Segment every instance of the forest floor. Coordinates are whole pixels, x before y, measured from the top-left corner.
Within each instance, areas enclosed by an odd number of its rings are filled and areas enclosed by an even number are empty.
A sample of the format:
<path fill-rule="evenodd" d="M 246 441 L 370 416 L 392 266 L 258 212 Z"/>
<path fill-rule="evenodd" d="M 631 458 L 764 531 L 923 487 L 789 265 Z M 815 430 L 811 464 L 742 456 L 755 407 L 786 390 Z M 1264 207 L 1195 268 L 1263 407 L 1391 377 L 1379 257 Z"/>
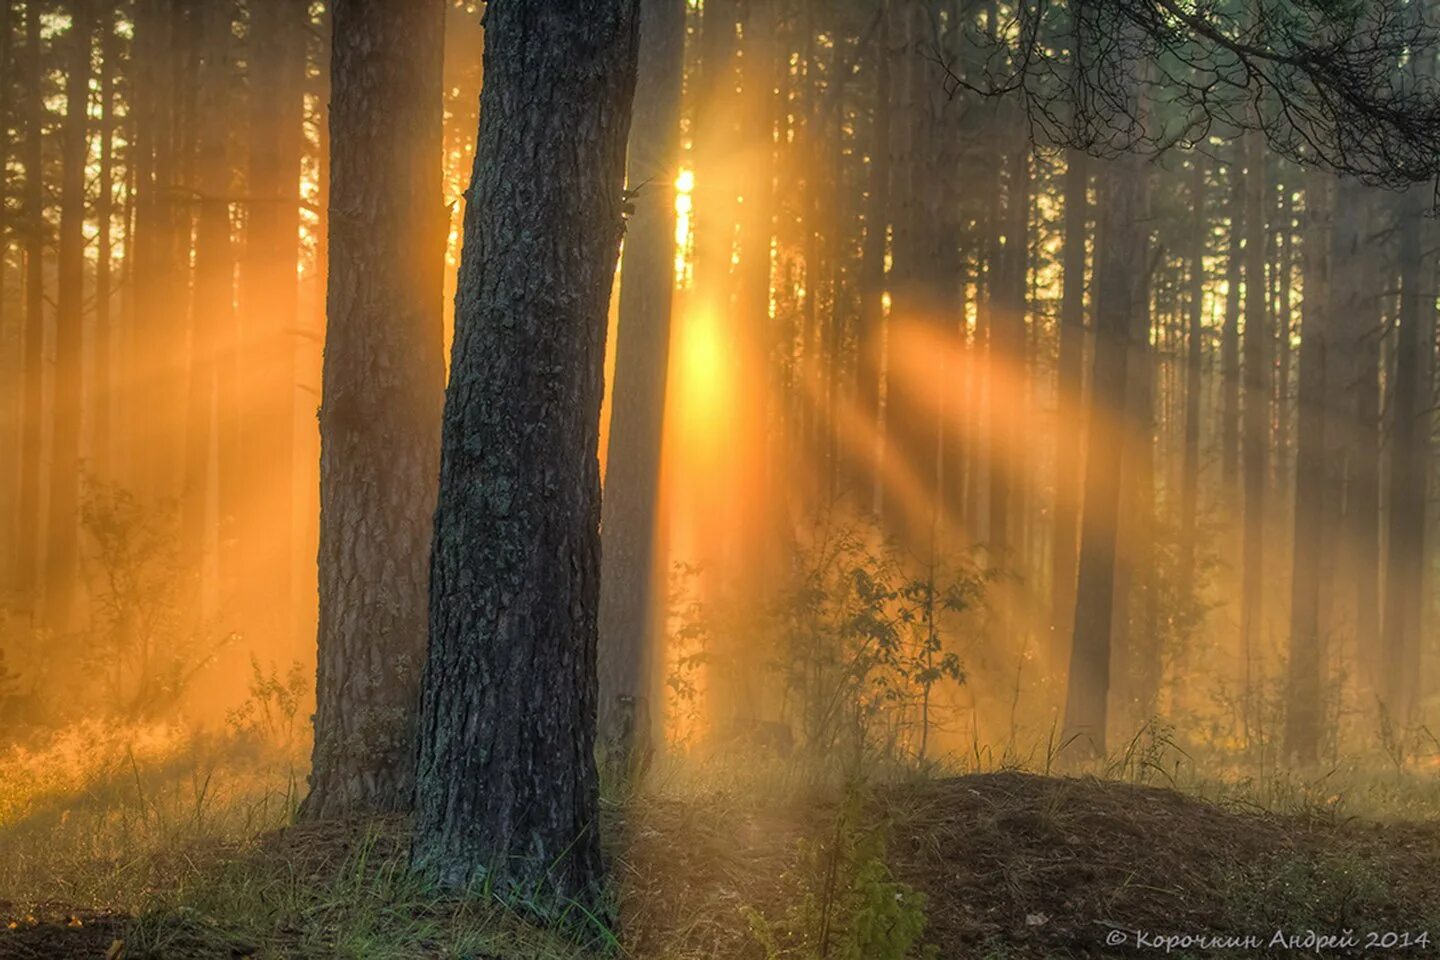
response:
<path fill-rule="evenodd" d="M 607 807 L 607 828 L 621 933 L 579 928 L 578 943 L 539 931 L 482 900 L 437 899 L 407 874 L 405 824 L 395 819 L 291 826 L 246 833 L 255 819 L 203 822 L 208 784 L 189 787 L 201 811 L 187 829 L 179 802 L 162 802 L 132 757 L 132 778 L 146 818 L 127 823 L 136 839 L 96 848 L 88 813 L 32 809 L 28 818 L 0 820 L 0 899 L 0 959 L 357 957 L 363 959 L 466 957 L 472 960 L 573 960 L 616 955 L 643 958 L 882 958 L 920 955 L 873 931 L 923 918 L 922 940 L 938 958 L 1346 956 L 1382 952 L 1424 955 L 1440 948 L 1419 937 L 1440 934 L 1440 823 L 1358 820 L 1330 801 L 1272 813 L 1247 802 L 1202 800 L 1173 790 L 1091 778 L 1057 778 L 1010 771 L 903 780 L 858 791 L 806 786 L 772 792 L 664 784 Z M 98 786 L 74 805 L 115 803 Z M 1440 787 L 1426 776 L 1413 789 L 1433 795 Z M 1354 948 L 1313 938 L 1348 934 Z"/>

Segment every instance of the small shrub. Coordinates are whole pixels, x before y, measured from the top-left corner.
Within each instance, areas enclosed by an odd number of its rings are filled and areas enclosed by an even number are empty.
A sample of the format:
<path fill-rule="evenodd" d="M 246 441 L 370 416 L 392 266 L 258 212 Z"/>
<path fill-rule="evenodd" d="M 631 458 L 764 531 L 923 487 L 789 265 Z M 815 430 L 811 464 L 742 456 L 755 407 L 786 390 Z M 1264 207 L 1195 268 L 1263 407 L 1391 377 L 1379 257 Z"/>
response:
<path fill-rule="evenodd" d="M 751 908 L 744 911 L 753 936 L 765 952 L 766 960 L 901 960 L 937 957 L 937 948 L 922 946 L 926 923 L 924 895 L 893 879 L 885 859 L 887 824 L 865 825 L 861 791 L 852 785 L 838 813 L 833 832 L 827 839 L 800 841 L 798 864 L 788 877 L 795 889 L 795 900 L 782 920 L 773 923 Z"/>

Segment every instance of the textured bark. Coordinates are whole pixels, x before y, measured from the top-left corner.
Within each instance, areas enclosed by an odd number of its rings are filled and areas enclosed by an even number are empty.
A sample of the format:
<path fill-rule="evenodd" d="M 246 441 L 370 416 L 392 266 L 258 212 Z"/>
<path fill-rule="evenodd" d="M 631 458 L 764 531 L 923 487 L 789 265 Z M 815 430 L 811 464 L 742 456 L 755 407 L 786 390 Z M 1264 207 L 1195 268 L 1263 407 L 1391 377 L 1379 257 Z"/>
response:
<path fill-rule="evenodd" d="M 451 888 L 483 880 L 497 894 L 555 919 L 577 905 L 603 912 L 598 787 L 594 758 L 600 502 L 597 450 L 608 304 L 621 234 L 626 141 L 635 81 L 639 0 L 571 0 L 542 6 L 518 0 L 495 0 L 487 8 L 481 117 L 456 303 L 456 334 L 445 412 L 432 570 L 431 635 L 422 696 L 413 862 L 425 877 Z"/>
<path fill-rule="evenodd" d="M 1089 158 L 1078 150 L 1068 153 L 1064 186 L 1064 227 L 1063 280 L 1059 338 L 1055 480 L 1055 509 L 1052 545 L 1052 583 L 1051 620 L 1053 637 L 1057 644 L 1069 638 L 1074 616 L 1078 559 L 1078 533 L 1081 499 L 1081 441 L 1083 433 L 1083 371 L 1085 340 L 1084 306 L 1089 176 Z"/>
<path fill-rule="evenodd" d="M 20 481 L 18 505 L 17 558 L 21 602 L 32 613 L 36 611 L 43 583 L 40 567 L 40 504 L 42 421 L 42 350 L 44 331 L 44 263 L 43 121 L 46 114 L 42 81 L 40 14 L 36 3 L 26 3 L 23 111 L 25 130 L 21 153 L 24 170 L 23 205 L 24 290 L 23 421 L 20 454 Z"/>
<path fill-rule="evenodd" d="M 309 26 L 307 0 L 257 0 L 251 4 L 249 60 L 250 124 L 247 236 L 245 257 L 241 265 L 241 305 L 245 324 L 244 363 L 250 382 L 244 427 L 244 485 L 240 528 L 263 532 L 246 543 L 243 606 L 251 628 L 269 636 L 289 633 L 292 606 L 294 445 L 298 243 L 306 32 Z"/>
<path fill-rule="evenodd" d="M 1424 340 L 1434 308 L 1434 296 L 1422 271 L 1422 232 L 1426 200 L 1420 191 L 1413 189 L 1397 199 L 1401 293 L 1390 404 L 1387 516 L 1388 528 L 1383 629 L 1385 647 L 1380 691 L 1382 703 L 1396 723 L 1404 727 L 1414 721 L 1421 664 L 1420 628 L 1425 604 L 1420 590 L 1423 580 L 1428 450 L 1427 421 L 1431 399 L 1421 388 L 1423 354 L 1435 348 Z"/>
<path fill-rule="evenodd" d="M 1104 166 L 1096 248 L 1096 341 L 1091 414 L 1089 418 L 1077 598 L 1062 739 L 1065 750 L 1077 757 L 1105 755 L 1117 532 L 1120 501 L 1127 376 L 1127 340 L 1141 285 L 1141 271 L 1134 269 L 1143 256 L 1144 236 L 1140 222 L 1145 180 L 1138 158 L 1125 156 Z"/>
<path fill-rule="evenodd" d="M 58 255 L 53 426 L 46 570 L 46 623 L 62 634 L 74 627 L 80 593 L 79 572 L 79 508 L 81 487 L 80 428 L 83 391 L 82 376 L 85 186 L 92 19 L 91 0 L 75 0 L 68 6 L 72 24 L 64 39 L 66 50 L 66 112 L 61 135 L 61 218 Z"/>
<path fill-rule="evenodd" d="M 1323 554 L 1328 545 L 1325 538 L 1326 462 L 1326 374 L 1329 326 L 1330 264 L 1329 175 L 1312 171 L 1307 182 L 1306 208 L 1307 222 L 1304 243 L 1304 292 L 1299 360 L 1298 420 L 1290 633 L 1285 748 L 1290 757 L 1304 765 L 1318 761 L 1322 705 L 1323 654 L 1320 609 Z"/>
<path fill-rule="evenodd" d="M 416 703 L 426 640 L 429 549 L 438 464 L 439 421 L 443 391 L 442 290 L 446 218 L 441 189 L 443 0 L 398 6 L 385 0 L 343 0 L 332 9 L 331 175 L 329 201 L 328 321 L 322 378 L 319 654 L 313 766 L 303 816 L 319 819 L 361 810 L 407 810 L 412 801 Z"/>
<path fill-rule="evenodd" d="M 628 223 L 622 268 L 613 394 L 602 516 L 603 552 L 599 617 L 599 728 L 601 740 L 620 758 L 647 750 L 662 712 L 650 702 L 657 656 L 654 616 L 655 554 L 661 447 L 675 262 L 675 181 L 678 173 L 686 10 L 684 0 L 643 0 L 640 51 L 627 174 L 636 208 Z"/>

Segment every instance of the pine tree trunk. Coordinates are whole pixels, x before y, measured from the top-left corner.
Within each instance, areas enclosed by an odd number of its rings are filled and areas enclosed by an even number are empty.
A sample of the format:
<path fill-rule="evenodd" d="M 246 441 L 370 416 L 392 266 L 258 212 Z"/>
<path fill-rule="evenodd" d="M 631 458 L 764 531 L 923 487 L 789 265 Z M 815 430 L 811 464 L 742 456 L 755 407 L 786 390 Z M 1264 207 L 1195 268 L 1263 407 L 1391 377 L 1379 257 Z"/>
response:
<path fill-rule="evenodd" d="M 1069 151 L 1064 184 L 1064 225 L 1063 280 L 1059 338 L 1055 480 L 1055 510 L 1052 543 L 1052 587 L 1051 616 L 1052 632 L 1057 651 L 1062 650 L 1073 626 L 1078 558 L 1078 530 L 1082 492 L 1080 471 L 1083 429 L 1083 370 L 1085 347 L 1084 307 L 1089 175 L 1089 156 L 1079 151 Z"/>
<path fill-rule="evenodd" d="M 518 0 L 494 0 L 486 10 L 485 86 L 458 290 L 456 336 L 445 411 L 432 569 L 431 636 L 422 697 L 413 863 L 429 879 L 451 887 L 483 880 L 496 894 L 557 919 L 575 904 L 603 915 L 595 745 L 597 609 L 599 599 L 600 497 L 597 454 L 608 303 L 621 235 L 626 142 L 635 80 L 639 0 L 573 0 L 541 6 Z"/>
<path fill-rule="evenodd" d="M 1221 346 L 1222 388 L 1221 431 L 1222 463 L 1222 483 L 1227 505 L 1233 507 L 1239 480 L 1240 446 L 1240 318 L 1242 289 L 1243 245 L 1246 226 L 1246 179 L 1244 170 L 1243 139 L 1236 138 L 1236 154 L 1230 162 L 1229 230 L 1226 281 L 1227 288 Z"/>
<path fill-rule="evenodd" d="M 90 400 L 92 431 L 91 456 L 93 473 L 98 480 L 114 482 L 113 438 L 115 395 L 113 374 L 114 342 L 112 327 L 112 277 L 115 162 L 115 80 L 123 67 L 119 57 L 119 42 L 113 8 L 103 7 L 99 19 L 101 68 L 100 89 L 101 104 L 98 191 L 95 210 L 97 226 L 96 248 L 94 372 Z"/>
<path fill-rule="evenodd" d="M 1323 554 L 1330 545 L 1326 541 L 1326 387 L 1330 318 L 1326 313 L 1330 300 L 1330 232 L 1329 175 L 1318 171 L 1309 173 L 1305 205 L 1307 221 L 1304 243 L 1304 300 L 1300 333 L 1298 417 L 1290 636 L 1286 722 L 1284 744 L 1287 755 L 1302 764 L 1314 764 L 1319 757 L 1322 704 L 1323 661 L 1320 610 Z"/>
<path fill-rule="evenodd" d="M 332 7 L 332 90 L 329 127 L 333 152 L 329 196 L 328 322 L 322 375 L 317 706 L 310 792 L 300 813 L 311 820 L 361 811 L 406 811 L 413 799 L 416 703 L 426 646 L 431 527 L 439 465 L 439 425 L 443 390 L 442 293 L 446 219 L 441 186 L 443 0 L 398 6 L 386 0 L 343 0 Z"/>
<path fill-rule="evenodd" d="M 881 10 L 872 51 L 875 85 L 869 155 L 869 179 L 862 261 L 860 322 L 857 350 L 857 406 L 863 424 L 875 432 L 860 439 L 865 445 L 856 475 L 860 483 L 859 502 L 880 516 L 884 510 L 883 481 L 883 429 L 879 414 L 884 361 L 886 261 L 889 250 L 888 235 L 891 193 L 891 128 L 892 66 L 889 0 Z"/>
<path fill-rule="evenodd" d="M 89 90 L 92 29 L 91 0 L 73 0 L 69 6 L 71 25 L 65 39 L 67 53 L 65 89 L 66 111 L 61 137 L 62 189 L 58 261 L 52 451 L 46 573 L 46 623 L 62 634 L 76 626 L 77 605 L 80 599 L 79 548 L 81 477 L 80 423 L 83 398 L 82 370 L 85 242 L 84 234 Z"/>
<path fill-rule="evenodd" d="M 36 613 L 44 582 L 41 560 L 40 496 L 42 431 L 44 411 L 42 405 L 42 375 L 44 327 L 44 248 L 45 232 L 43 178 L 43 125 L 46 112 L 42 74 L 40 15 L 37 3 L 26 4 L 25 78 L 23 105 L 25 128 L 22 152 L 24 171 L 23 205 L 24 307 L 23 412 L 20 458 L 21 475 L 18 502 L 17 559 L 21 601 L 32 614 Z"/>
<path fill-rule="evenodd" d="M 1244 408 L 1243 412 L 1244 508 L 1241 566 L 1241 651 L 1243 660 L 1245 704 L 1243 718 L 1247 740 L 1251 733 L 1252 711 L 1258 691 L 1254 674 L 1260 653 L 1263 617 L 1265 494 L 1268 481 L 1267 454 L 1270 437 L 1270 371 L 1268 314 L 1265 281 L 1265 150 L 1263 136 L 1253 130 L 1245 135 L 1247 167 L 1246 180 L 1245 325 L 1243 344 Z"/>
<path fill-rule="evenodd" d="M 1434 305 L 1433 287 L 1422 274 L 1422 231 L 1426 199 L 1414 188 L 1397 199 L 1401 293 L 1391 397 L 1387 511 L 1388 528 L 1383 627 L 1385 668 L 1381 680 L 1381 701 L 1393 720 L 1403 728 L 1414 722 L 1421 665 L 1420 629 L 1424 606 L 1421 589 L 1423 579 L 1427 470 L 1429 441 L 1423 429 L 1431 399 L 1421 394 L 1422 353 L 1433 352 L 1434 345 L 1423 340 Z"/>
<path fill-rule="evenodd" d="M 628 223 L 622 265 L 613 396 L 602 514 L 603 547 L 599 621 L 599 734 L 603 744 L 625 763 L 647 752 L 663 712 L 650 700 L 659 650 L 655 631 L 656 541 L 662 432 L 675 267 L 675 183 L 679 166 L 686 7 L 683 0 L 643 0 L 640 57 L 627 174 L 635 210 Z M 768 243 L 765 252 L 768 279 Z"/>
<path fill-rule="evenodd" d="M 1204 316 L 1205 258 L 1209 226 L 1206 208 L 1206 158 L 1198 150 L 1192 155 L 1191 212 L 1194 217 L 1189 264 L 1188 325 L 1186 336 L 1186 352 L 1184 436 L 1180 483 L 1180 539 L 1181 561 L 1179 580 L 1182 589 L 1193 589 L 1197 555 L 1198 495 L 1200 464 L 1202 373 L 1204 342 Z"/>
<path fill-rule="evenodd" d="M 1105 755 L 1111 645 L 1116 551 L 1124 451 L 1128 339 L 1134 311 L 1139 309 L 1140 273 L 1134 267 L 1142 262 L 1145 240 L 1141 222 L 1145 179 L 1139 158 L 1126 156 L 1106 164 L 1102 170 L 1095 272 L 1095 321 L 1096 341 L 1092 397 L 1088 431 L 1076 610 L 1061 744 L 1067 753 L 1078 758 Z"/>
<path fill-rule="evenodd" d="M 155 500 L 168 501 L 181 496 L 184 476 L 182 439 L 185 435 L 187 382 L 186 349 L 188 334 L 183 293 L 189 231 L 181 193 L 182 125 L 176 79 L 182 47 L 171 0 L 135 0 L 132 69 L 134 140 L 129 152 L 136 182 L 134 249 L 126 254 L 134 260 L 134 326 L 127 366 L 133 383 L 127 412 L 133 449 L 131 486 Z"/>

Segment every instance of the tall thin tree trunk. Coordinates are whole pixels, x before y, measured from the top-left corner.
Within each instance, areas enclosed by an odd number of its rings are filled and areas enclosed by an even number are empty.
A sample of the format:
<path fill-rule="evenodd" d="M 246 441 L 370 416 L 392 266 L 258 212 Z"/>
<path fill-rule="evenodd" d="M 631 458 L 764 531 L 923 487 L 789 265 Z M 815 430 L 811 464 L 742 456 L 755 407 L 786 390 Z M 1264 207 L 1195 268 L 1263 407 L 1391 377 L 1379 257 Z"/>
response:
<path fill-rule="evenodd" d="M 1110 664 L 1114 582 L 1124 449 L 1128 335 L 1141 290 L 1140 264 L 1145 246 L 1141 222 L 1145 181 L 1140 159 L 1128 156 L 1107 163 L 1102 170 L 1096 250 L 1095 349 L 1092 399 L 1087 444 L 1076 610 L 1061 743 L 1076 757 L 1105 755 Z"/>
<path fill-rule="evenodd" d="M 426 647 L 431 526 L 439 466 L 439 427 L 443 388 L 442 293 L 446 221 L 441 185 L 443 0 L 397 6 L 387 0 L 340 0 L 331 10 L 333 72 L 329 127 L 333 152 L 329 198 L 328 322 L 322 375 L 317 706 L 310 791 L 301 814 L 314 820 L 360 810 L 408 810 L 413 798 L 416 704 Z"/>
<path fill-rule="evenodd" d="M 655 629 L 656 542 L 662 432 L 675 268 L 675 183 L 679 167 L 686 8 L 684 0 L 643 0 L 641 18 L 641 43 L 627 173 L 635 210 L 628 223 L 621 276 L 614 385 L 602 513 L 603 544 L 599 617 L 599 736 L 607 748 L 627 760 L 648 750 L 662 712 L 650 701 L 659 649 Z M 767 281 L 769 248 L 765 252 Z"/>
<path fill-rule="evenodd" d="M 1085 347 L 1084 307 L 1087 230 L 1089 211 L 1089 157 L 1076 149 L 1068 152 L 1064 186 L 1064 228 L 1063 279 L 1059 338 L 1055 480 L 1055 509 L 1052 542 L 1052 580 L 1051 625 L 1057 651 L 1068 638 L 1074 619 L 1078 557 L 1078 530 L 1082 493 L 1080 472 L 1083 429 L 1083 370 Z"/>
<path fill-rule="evenodd" d="M 25 76 L 23 110 L 25 129 L 21 155 L 24 168 L 23 207 L 24 299 L 23 418 L 20 458 L 21 474 L 18 505 L 17 556 L 21 598 L 27 610 L 36 614 L 44 583 L 41 561 L 40 491 L 43 412 L 42 403 L 42 374 L 44 327 L 44 244 L 45 232 L 43 177 L 43 127 L 47 112 L 44 100 L 39 7 L 34 2 L 26 4 Z"/>
<path fill-rule="evenodd" d="M 90 403 L 92 430 L 92 470 L 97 479 L 107 482 L 114 481 L 112 440 L 113 436 L 115 395 L 113 377 L 114 337 L 112 327 L 112 279 L 115 158 L 115 80 L 122 67 L 119 58 L 119 42 L 113 9 L 103 5 L 99 19 L 101 68 L 100 85 L 101 111 L 100 122 L 100 152 L 98 168 L 98 190 L 95 211 L 97 221 L 93 376 Z"/>
<path fill-rule="evenodd" d="M 1229 233 L 1227 259 L 1225 311 L 1221 343 L 1222 397 L 1221 423 L 1222 479 L 1227 504 L 1233 511 L 1235 504 L 1235 493 L 1239 484 L 1240 444 L 1240 327 L 1243 251 L 1247 215 L 1246 202 L 1246 176 L 1244 170 L 1243 138 L 1237 138 L 1235 156 L 1230 160 Z"/>
<path fill-rule="evenodd" d="M 1270 437 L 1270 364 L 1265 273 L 1265 147 L 1262 135 L 1252 130 L 1245 135 L 1247 169 L 1246 178 L 1245 320 L 1243 347 L 1244 410 L 1243 414 L 1244 496 L 1244 517 L 1241 564 L 1241 651 L 1244 674 L 1244 715 L 1245 733 L 1248 741 L 1258 689 L 1254 673 L 1260 654 L 1263 618 L 1265 495 L 1268 480 L 1267 453 Z"/>
<path fill-rule="evenodd" d="M 1293 553 L 1290 614 L 1291 619 L 1285 742 L 1286 753 L 1303 765 L 1318 761 L 1322 712 L 1323 650 L 1320 603 L 1324 553 L 1331 545 L 1326 543 L 1326 399 L 1330 290 L 1330 231 L 1329 174 L 1312 171 L 1308 176 L 1305 205 L 1307 222 L 1303 244 L 1304 266 L 1304 297 L 1300 332 L 1298 420 Z"/>
<path fill-rule="evenodd" d="M 1205 258 L 1209 228 L 1206 207 L 1206 158 L 1198 150 L 1193 153 L 1190 199 L 1193 222 L 1189 262 L 1188 321 L 1186 336 L 1186 351 L 1184 436 L 1180 483 L 1180 539 L 1181 561 L 1179 581 L 1183 589 L 1190 589 L 1194 582 L 1198 546 L 1197 541 L 1201 432 L 1202 368 L 1204 345 Z"/>
<path fill-rule="evenodd" d="M 621 236 L 626 143 L 635 78 L 640 5 L 638 0 L 572 0 L 552 5 L 496 0 L 487 9 L 481 118 L 457 296 L 456 337 L 444 416 L 441 475 L 433 544 L 430 638 L 422 695 L 413 862 L 421 874 L 445 886 L 464 887 L 482 879 L 496 895 L 556 919 L 576 905 L 604 917 L 595 744 L 597 611 L 600 585 L 600 491 L 597 453 L 608 305 Z"/>
<path fill-rule="evenodd" d="M 1401 296 L 1390 404 L 1392 418 L 1390 428 L 1387 511 L 1388 529 L 1383 623 L 1384 663 L 1380 689 L 1382 703 L 1395 722 L 1403 727 L 1412 723 L 1418 698 L 1421 663 L 1420 628 L 1425 603 L 1422 595 L 1429 440 L 1425 430 L 1430 400 L 1421 391 L 1422 354 L 1435 350 L 1423 337 L 1434 309 L 1434 292 L 1423 277 L 1422 236 L 1425 198 L 1414 188 L 1397 199 Z"/>
<path fill-rule="evenodd" d="M 62 186 L 57 282 L 55 387 L 46 573 L 46 622 L 57 632 L 67 632 L 75 626 L 81 592 L 79 560 L 81 473 L 80 427 L 83 396 L 82 370 L 85 242 L 84 234 L 89 90 L 92 30 L 92 0 L 72 0 L 70 7 L 71 23 L 66 39 L 66 112 L 61 136 Z"/>
<path fill-rule="evenodd" d="M 857 406 L 866 426 L 874 429 L 874 437 L 865 437 L 866 455 L 856 476 L 870 488 L 861 492 L 860 502 L 881 515 L 884 507 L 882 463 L 884 438 L 880 416 L 885 318 L 886 259 L 889 251 L 888 234 L 891 192 L 891 105 L 892 67 L 889 2 L 885 0 L 872 47 L 875 84 L 870 146 L 869 180 L 862 261 L 860 324 L 857 349 Z"/>

